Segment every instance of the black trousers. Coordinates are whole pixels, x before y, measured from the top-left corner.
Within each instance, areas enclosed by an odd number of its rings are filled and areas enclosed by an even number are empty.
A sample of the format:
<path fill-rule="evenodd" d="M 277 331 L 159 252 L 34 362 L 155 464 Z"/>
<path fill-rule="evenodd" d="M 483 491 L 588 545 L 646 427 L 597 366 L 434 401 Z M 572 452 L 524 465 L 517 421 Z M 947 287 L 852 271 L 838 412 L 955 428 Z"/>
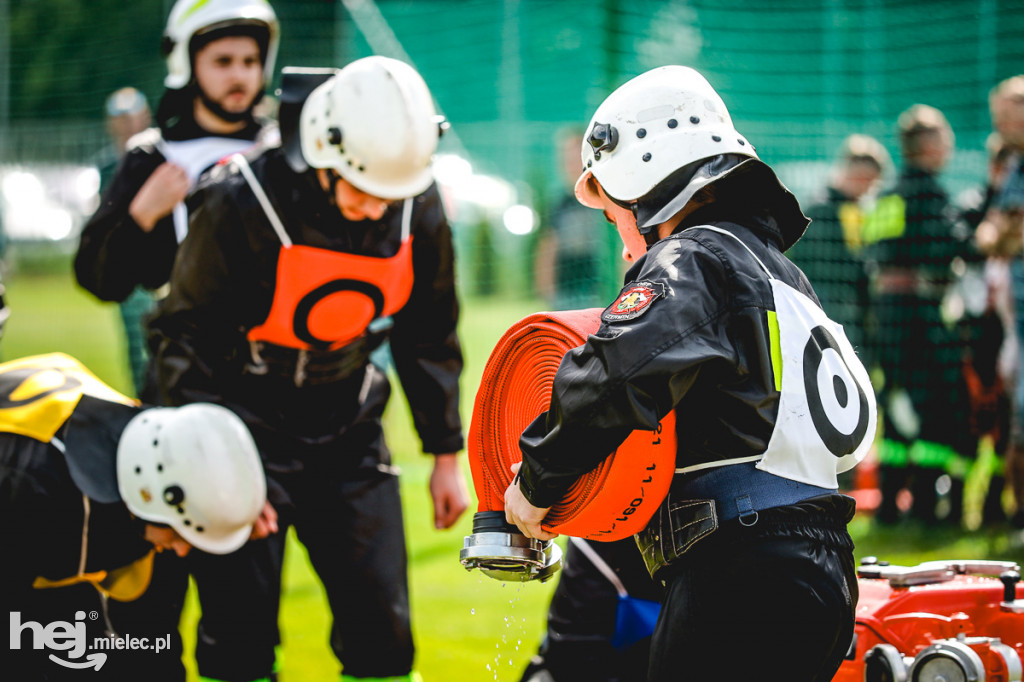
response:
<path fill-rule="evenodd" d="M 278 614 L 286 530 L 293 525 L 325 590 L 334 620 L 329 641 L 347 676 L 363 677 L 401 676 L 410 673 L 414 653 L 408 602 L 407 559 L 397 476 L 385 465 L 388 455 L 380 433 L 366 440 L 362 457 L 351 448 L 333 457 L 307 458 L 299 470 L 269 474 L 272 501 L 279 512 L 279 532 L 265 539 L 250 542 L 231 555 L 217 556 L 194 551 L 190 556 L 192 573 L 197 585 L 202 613 L 197 640 L 196 659 L 200 675 L 214 679 L 239 682 L 269 677 L 274 669 L 274 647 L 279 643 Z"/>
<path fill-rule="evenodd" d="M 746 528 L 733 520 L 697 544 L 690 551 L 656 576 L 666 581 L 667 595 L 653 640 L 648 682 L 717 681 L 768 679 L 792 682 L 831 681 L 852 641 L 858 592 L 852 542 L 845 526 L 852 511 L 802 504 L 762 511 L 756 524 Z M 833 495 L 838 501 L 850 499 Z"/>

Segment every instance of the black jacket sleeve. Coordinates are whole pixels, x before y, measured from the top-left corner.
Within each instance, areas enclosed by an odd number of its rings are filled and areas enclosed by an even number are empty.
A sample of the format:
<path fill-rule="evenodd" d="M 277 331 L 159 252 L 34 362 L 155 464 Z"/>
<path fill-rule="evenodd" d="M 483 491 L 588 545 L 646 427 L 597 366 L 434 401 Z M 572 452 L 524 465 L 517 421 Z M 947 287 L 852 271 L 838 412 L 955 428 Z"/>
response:
<path fill-rule="evenodd" d="M 451 231 L 442 207 L 440 195 L 435 186 L 416 199 L 413 229 L 413 251 L 414 285 L 409 301 L 394 317 L 395 324 L 390 341 L 396 368 L 411 409 L 414 422 L 425 452 L 436 454 L 452 453 L 463 448 L 463 439 L 459 409 L 459 382 L 463 361 L 457 330 L 459 307 L 455 289 L 454 254 Z"/>
<path fill-rule="evenodd" d="M 664 286 L 664 292 L 635 319 L 602 323 L 597 333 L 565 356 L 555 377 L 550 408 L 526 428 L 519 442 L 524 456 L 520 482 L 525 495 L 535 506 L 548 507 L 561 499 L 578 477 L 595 467 L 637 429 L 654 430 L 661 419 L 683 399 L 702 373 L 715 372 L 718 364 L 734 365 L 736 353 L 723 317 L 729 303 L 723 263 L 711 253 L 696 246 L 693 240 L 671 239 L 661 241 L 627 275 L 635 282 L 650 282 L 656 290 Z"/>
<path fill-rule="evenodd" d="M 103 194 L 100 205 L 83 230 L 74 263 L 75 274 L 79 284 L 102 300 L 123 302 L 138 284 L 151 289 L 157 289 L 168 281 L 177 245 L 172 218 L 168 216 L 160 220 L 148 234 L 129 216 L 129 206 L 141 187 L 160 164 L 164 163 L 164 157 L 152 147 L 144 146 L 129 151 L 119 166 L 113 180 Z"/>

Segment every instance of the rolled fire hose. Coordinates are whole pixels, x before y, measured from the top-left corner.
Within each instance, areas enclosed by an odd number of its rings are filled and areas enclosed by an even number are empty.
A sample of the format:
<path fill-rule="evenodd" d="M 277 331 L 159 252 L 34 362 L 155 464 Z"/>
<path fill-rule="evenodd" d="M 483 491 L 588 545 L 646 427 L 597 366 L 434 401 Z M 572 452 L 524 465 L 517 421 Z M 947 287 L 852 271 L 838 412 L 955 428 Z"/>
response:
<path fill-rule="evenodd" d="M 512 326 L 501 338 L 488 359 L 474 407 L 468 446 L 470 465 L 480 509 L 474 516 L 473 534 L 466 538 L 459 559 L 467 569 L 479 568 L 488 576 L 503 580 L 546 580 L 560 568 L 561 549 L 555 544 L 526 538 L 504 520 L 504 494 L 514 477 L 510 466 L 522 460 L 518 442 L 522 431 L 549 406 L 554 377 L 565 353 L 581 345 L 599 328 L 601 309 L 532 313 Z M 676 448 L 674 412 L 667 415 L 655 431 L 635 431 L 595 468 L 580 478 L 550 511 L 541 527 L 550 532 L 601 541 L 622 539 L 643 530 L 668 491 L 674 473 Z"/>

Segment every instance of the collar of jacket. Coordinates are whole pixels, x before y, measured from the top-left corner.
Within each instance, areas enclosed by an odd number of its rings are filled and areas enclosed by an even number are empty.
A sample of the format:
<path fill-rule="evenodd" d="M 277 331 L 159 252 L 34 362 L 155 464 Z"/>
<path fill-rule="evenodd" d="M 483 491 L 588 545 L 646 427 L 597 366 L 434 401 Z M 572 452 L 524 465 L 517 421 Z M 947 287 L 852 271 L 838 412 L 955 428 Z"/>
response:
<path fill-rule="evenodd" d="M 693 227 L 704 225 L 719 225 L 725 223 L 742 225 L 759 236 L 774 243 L 781 251 L 790 246 L 786 242 L 785 237 L 778 223 L 772 214 L 766 209 L 753 210 L 746 206 L 734 204 L 724 205 L 717 203 L 701 208 L 683 221 L 673 233 L 677 234 Z"/>

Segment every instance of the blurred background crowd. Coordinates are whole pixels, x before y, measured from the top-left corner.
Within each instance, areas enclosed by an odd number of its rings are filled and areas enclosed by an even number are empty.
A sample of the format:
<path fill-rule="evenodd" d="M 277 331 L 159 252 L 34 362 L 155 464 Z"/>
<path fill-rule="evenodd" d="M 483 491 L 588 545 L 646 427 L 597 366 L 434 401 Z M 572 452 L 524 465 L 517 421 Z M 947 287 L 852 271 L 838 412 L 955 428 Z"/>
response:
<path fill-rule="evenodd" d="M 897 117 L 913 103 L 929 104 L 944 113 L 955 134 L 955 148 L 940 178 L 951 196 L 986 180 L 986 139 L 992 129 L 987 94 L 996 83 L 1019 72 L 1024 50 L 1018 39 L 1024 20 L 1019 2 L 1004 0 L 917 2 L 792 0 L 767 6 L 739 1 L 678 0 L 634 3 L 621 0 L 544 2 L 529 0 L 288 0 L 277 10 L 282 28 L 279 66 L 338 66 L 375 52 L 412 62 L 424 76 L 453 129 L 443 140 L 437 173 L 446 190 L 460 242 L 462 285 L 468 294 L 530 295 L 544 278 L 532 278 L 535 253 L 550 225 L 566 191 L 561 139 L 583 124 L 604 95 L 629 77 L 659 64 L 676 63 L 697 67 L 724 95 L 738 125 L 805 203 L 823 185 L 842 142 L 850 133 L 870 134 L 898 158 Z M 104 129 L 104 102 L 117 89 L 133 85 L 155 107 L 166 69 L 158 48 L 171 1 L 0 0 L 0 157 L 2 161 L 4 234 L 14 242 L 58 242 L 73 250 L 77 230 L 96 206 L 99 174 L 113 147 Z M 609 234 L 605 248 L 593 247 L 597 266 L 580 268 L 605 286 L 617 268 L 617 248 Z M 579 241 L 567 227 L 559 249 L 583 258 Z M 881 186 L 895 182 L 894 171 L 887 168 Z M 617 288 L 598 289 L 601 301 Z"/>

